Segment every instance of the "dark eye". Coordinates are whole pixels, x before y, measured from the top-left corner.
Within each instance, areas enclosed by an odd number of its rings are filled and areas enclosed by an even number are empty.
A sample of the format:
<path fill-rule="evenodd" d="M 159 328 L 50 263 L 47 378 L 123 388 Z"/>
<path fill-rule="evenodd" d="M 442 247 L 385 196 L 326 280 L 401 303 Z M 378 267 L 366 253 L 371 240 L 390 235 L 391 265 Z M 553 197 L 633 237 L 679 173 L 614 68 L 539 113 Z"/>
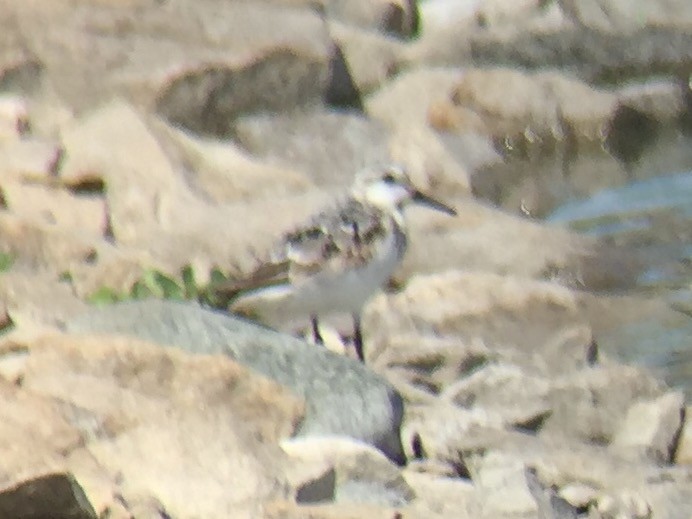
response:
<path fill-rule="evenodd" d="M 395 182 L 396 180 L 393 174 L 389 173 L 385 175 L 384 175 L 382 179 L 384 182 L 390 184 Z"/>

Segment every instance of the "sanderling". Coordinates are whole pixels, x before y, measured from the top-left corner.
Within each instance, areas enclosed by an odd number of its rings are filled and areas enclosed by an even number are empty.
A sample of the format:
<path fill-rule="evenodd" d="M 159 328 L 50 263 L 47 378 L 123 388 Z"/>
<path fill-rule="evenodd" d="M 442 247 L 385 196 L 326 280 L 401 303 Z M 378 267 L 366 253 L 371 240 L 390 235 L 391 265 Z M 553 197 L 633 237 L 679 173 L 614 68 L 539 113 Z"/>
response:
<path fill-rule="evenodd" d="M 263 320 L 284 319 L 288 316 L 310 316 L 315 342 L 322 343 L 317 316 L 327 313 L 348 312 L 353 317 L 354 335 L 353 340 L 358 358 L 364 362 L 363 343 L 360 320 L 361 310 L 370 297 L 384 286 L 404 256 L 407 246 L 407 234 L 402 210 L 407 203 L 419 203 L 451 215 L 456 215 L 456 210 L 417 190 L 406 173 L 399 165 L 388 166 L 365 170 L 358 174 L 348 196 L 330 208 L 315 215 L 307 223 L 284 235 L 275 248 L 269 260 L 263 263 L 245 279 L 231 282 L 218 287 L 219 292 L 240 294 L 231 304 L 230 311 L 245 310 Z"/>

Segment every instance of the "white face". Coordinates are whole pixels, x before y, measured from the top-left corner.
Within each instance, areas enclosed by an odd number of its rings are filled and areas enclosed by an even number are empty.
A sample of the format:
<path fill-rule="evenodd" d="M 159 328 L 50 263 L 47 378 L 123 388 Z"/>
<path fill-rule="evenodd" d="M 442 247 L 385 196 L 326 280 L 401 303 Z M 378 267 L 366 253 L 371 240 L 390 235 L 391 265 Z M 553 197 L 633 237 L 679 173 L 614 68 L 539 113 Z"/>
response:
<path fill-rule="evenodd" d="M 410 193 L 407 188 L 397 183 L 390 183 L 380 180 L 366 187 L 365 196 L 368 202 L 379 207 L 395 207 L 400 205 L 405 201 L 410 198 Z"/>
<path fill-rule="evenodd" d="M 456 210 L 417 190 L 403 169 L 397 166 L 389 166 L 383 169 L 362 171 L 358 176 L 354 187 L 356 195 L 368 203 L 385 210 L 399 209 L 407 202 L 411 201 L 450 215 L 456 215 Z"/>
<path fill-rule="evenodd" d="M 363 172 L 357 182 L 358 188 L 367 202 L 378 207 L 388 208 L 400 206 L 404 202 L 410 199 L 415 191 L 409 178 L 401 168 L 394 166 L 390 166 L 385 169 L 373 171 Z"/>

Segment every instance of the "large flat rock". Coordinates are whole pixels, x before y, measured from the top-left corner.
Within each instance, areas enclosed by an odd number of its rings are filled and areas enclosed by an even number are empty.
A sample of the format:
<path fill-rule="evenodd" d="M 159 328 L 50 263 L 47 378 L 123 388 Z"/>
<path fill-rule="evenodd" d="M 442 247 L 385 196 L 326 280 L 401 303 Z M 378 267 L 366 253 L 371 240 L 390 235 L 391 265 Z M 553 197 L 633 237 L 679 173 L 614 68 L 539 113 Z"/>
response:
<path fill-rule="evenodd" d="M 306 416 L 298 434 L 305 436 L 344 435 L 363 441 L 380 449 L 390 458 L 399 462 L 404 460 L 398 431 L 403 414 L 401 398 L 387 382 L 354 360 L 339 356 L 296 339 L 258 326 L 242 319 L 203 309 L 193 304 L 150 300 L 124 303 L 113 306 L 93 309 L 67 323 L 66 329 L 70 332 L 123 334 L 201 354 L 227 354 L 238 362 L 288 387 L 307 400 Z"/>

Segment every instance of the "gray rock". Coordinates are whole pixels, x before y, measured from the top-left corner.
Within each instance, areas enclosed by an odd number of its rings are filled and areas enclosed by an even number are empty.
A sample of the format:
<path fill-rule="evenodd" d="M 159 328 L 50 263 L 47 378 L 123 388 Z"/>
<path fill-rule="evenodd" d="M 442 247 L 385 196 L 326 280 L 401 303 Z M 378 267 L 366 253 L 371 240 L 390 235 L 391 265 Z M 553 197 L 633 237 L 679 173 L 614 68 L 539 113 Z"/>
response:
<path fill-rule="evenodd" d="M 411 37 L 417 33 L 419 24 L 418 1 L 412 0 L 322 0 L 324 7 L 325 13 L 329 18 L 342 21 L 356 26 L 378 31 L 400 37 Z"/>
<path fill-rule="evenodd" d="M 71 107 L 80 111 L 91 108 L 115 96 L 125 97 L 139 107 L 153 109 L 178 125 L 207 133 L 224 134 L 235 116 L 260 111 L 279 111 L 309 105 L 323 105 L 333 88 L 331 77 L 336 57 L 324 18 L 311 7 L 262 2 L 232 2 L 172 0 L 164 3 L 136 0 L 125 5 L 105 4 L 78 0 L 65 7 L 43 1 L 30 5 L 4 2 L 3 9 L 6 15 L 0 23 L 0 31 L 18 32 L 17 38 L 21 43 L 31 34 L 33 61 L 18 55 L 20 70 L 15 74 L 32 76 L 30 64 L 35 61 L 41 64 L 35 84 L 55 93 Z M 19 78 L 10 82 L 21 87 L 28 82 Z M 0 70 L 9 68 L 0 61 Z"/>
<path fill-rule="evenodd" d="M 380 452 L 360 442 L 342 438 L 286 439 L 281 444 L 284 451 L 291 457 L 294 475 L 292 479 L 298 483 L 297 487 L 296 500 L 305 502 L 333 501 L 339 503 L 354 503 L 396 507 L 405 505 L 414 499 L 416 495 L 403 477 L 400 469 L 396 466 Z"/>
<path fill-rule="evenodd" d="M 651 80 L 624 86 L 618 93 L 619 103 L 655 120 L 664 123 L 674 122 L 686 112 L 687 108 L 685 97 L 685 89 L 689 88 L 684 81 L 675 81 L 656 78 Z"/>
<path fill-rule="evenodd" d="M 95 519 L 97 515 L 75 478 L 69 473 L 53 473 L 39 476 L 20 482 L 15 483 L 8 487 L 0 489 L 0 517 L 7 518 L 39 518 L 48 517 L 56 519 Z"/>
<path fill-rule="evenodd" d="M 301 436 L 345 435 L 375 446 L 396 462 L 403 463 L 403 453 L 399 433 L 403 410 L 401 398 L 389 384 L 356 361 L 336 355 L 289 336 L 281 334 L 236 317 L 210 311 L 190 303 L 149 300 L 123 303 L 108 307 L 91 309 L 84 314 L 66 323 L 66 331 L 80 333 L 114 333 L 132 336 L 199 354 L 226 354 L 240 363 L 288 387 L 307 401 L 306 417 L 299 430 Z"/>
<path fill-rule="evenodd" d="M 330 27 L 331 34 L 345 58 L 345 62 L 358 91 L 363 95 L 376 89 L 397 72 L 401 65 L 401 53 L 405 47 L 404 43 L 394 38 L 364 29 L 336 22 L 331 22 Z"/>
<path fill-rule="evenodd" d="M 460 70 L 455 68 L 439 68 L 420 67 L 409 70 L 404 70 L 384 86 L 368 96 L 366 100 L 367 113 L 375 119 L 390 127 L 404 127 L 423 126 L 427 124 L 431 105 L 437 100 L 448 97 L 450 92 L 459 81 L 461 74 Z M 417 102 L 410 102 L 413 98 Z"/>
<path fill-rule="evenodd" d="M 576 519 L 578 516 L 577 510 L 569 503 L 564 499 L 558 495 L 555 489 L 542 483 L 539 478 L 534 468 L 527 468 L 525 471 L 525 477 L 529 491 L 536 502 L 538 510 L 538 516 L 542 519 Z"/>
<path fill-rule="evenodd" d="M 692 466 L 692 406 L 688 405 L 685 410 L 685 419 L 681 429 L 680 435 L 675 453 L 675 464 L 688 465 Z"/>
<path fill-rule="evenodd" d="M 601 496 L 598 500 L 589 510 L 589 519 L 650 519 L 652 516 L 652 511 L 648 503 L 641 496 L 634 494 L 624 493 L 621 495 L 607 495 Z M 663 517 L 684 517 L 680 515 L 672 516 L 667 514 Z"/>
<path fill-rule="evenodd" d="M 296 503 L 315 503 L 334 500 L 334 496 L 336 484 L 336 473 L 332 467 L 318 476 L 306 482 L 304 482 L 297 488 L 296 495 Z"/>
<path fill-rule="evenodd" d="M 411 500 L 411 496 L 406 494 L 397 488 L 391 488 L 386 484 L 378 481 L 358 480 L 349 480 L 339 486 L 335 501 L 339 503 L 356 503 L 398 507 L 404 506 Z"/>
<path fill-rule="evenodd" d="M 685 0 L 561 0 L 557 0 L 559 5 L 567 17 L 581 26 L 603 31 L 632 30 L 649 24 L 654 25 L 679 25 L 683 26 L 692 22 L 692 5 Z"/>
<path fill-rule="evenodd" d="M 556 68 L 577 70 L 580 76 L 590 81 L 610 81 L 643 76 L 656 72 L 674 74 L 682 70 L 692 54 L 692 37 L 688 29 L 671 27 L 646 27 L 622 33 L 608 33 L 586 28 L 562 27 L 554 32 L 539 34 L 530 30 L 519 30 L 509 37 L 506 30 L 488 33 L 479 32 L 473 37 L 471 43 L 461 52 L 465 55 L 461 62 L 467 62 L 469 48 L 476 64 L 489 64 L 518 65 L 531 68 Z"/>
<path fill-rule="evenodd" d="M 537 512 L 538 508 L 529 489 L 529 485 L 525 477 L 525 467 L 520 457 L 510 453 L 492 451 L 479 458 L 472 470 L 472 477 L 483 494 L 483 507 L 486 517 L 501 517 L 505 515 L 532 516 Z"/>
<path fill-rule="evenodd" d="M 504 65 L 535 69 L 556 68 L 572 71 L 591 81 L 603 81 L 611 84 L 619 79 L 684 72 L 689 63 L 692 47 L 689 26 L 692 10 L 684 0 L 631 1 L 625 0 L 561 0 L 557 2 L 479 2 L 477 7 L 468 2 L 456 7 L 454 2 L 427 2 L 433 9 L 423 9 L 423 15 L 429 15 L 430 25 L 425 18 L 420 43 L 412 47 L 411 58 L 415 63 L 462 66 Z"/>
<path fill-rule="evenodd" d="M 681 392 L 670 392 L 654 400 L 636 402 L 629 408 L 624 422 L 614 437 L 611 447 L 619 453 L 634 457 L 643 456 L 657 463 L 671 463 L 683 424 L 683 419 L 685 411 L 684 396 Z"/>
<path fill-rule="evenodd" d="M 379 456 L 373 456 L 367 452 L 351 458 L 346 457 L 337 463 L 337 484 L 334 498 L 336 502 L 366 503 L 396 507 L 404 506 L 415 498 L 415 494 L 401 475 L 399 470 L 390 463 L 379 459 Z"/>
<path fill-rule="evenodd" d="M 546 398 L 552 412 L 542 425 L 541 433 L 544 437 L 563 438 L 571 438 L 600 443 L 607 443 L 616 433 L 633 400 L 652 398 L 660 394 L 660 383 L 637 367 L 614 364 L 606 364 L 590 368 L 581 369 L 554 382 Z"/>
<path fill-rule="evenodd" d="M 541 145 L 550 147 L 570 137 L 581 143 L 597 141 L 602 138 L 603 126 L 610 118 L 616 106 L 616 96 L 609 91 L 595 88 L 587 83 L 552 72 L 527 73 L 508 68 L 469 68 L 461 75 L 448 94 L 448 104 L 438 101 L 431 115 L 432 122 L 437 127 L 465 132 L 476 131 L 496 139 L 508 138 L 516 142 L 527 141 L 529 145 Z"/>
<path fill-rule="evenodd" d="M 319 185 L 339 184 L 349 186 L 356 171 L 374 163 L 390 161 L 386 130 L 379 124 L 358 115 L 317 110 L 307 112 L 272 115 L 258 115 L 241 118 L 234 126 L 234 132 L 240 144 L 255 155 L 261 157 L 271 164 L 290 166 L 308 173 L 309 177 Z"/>

